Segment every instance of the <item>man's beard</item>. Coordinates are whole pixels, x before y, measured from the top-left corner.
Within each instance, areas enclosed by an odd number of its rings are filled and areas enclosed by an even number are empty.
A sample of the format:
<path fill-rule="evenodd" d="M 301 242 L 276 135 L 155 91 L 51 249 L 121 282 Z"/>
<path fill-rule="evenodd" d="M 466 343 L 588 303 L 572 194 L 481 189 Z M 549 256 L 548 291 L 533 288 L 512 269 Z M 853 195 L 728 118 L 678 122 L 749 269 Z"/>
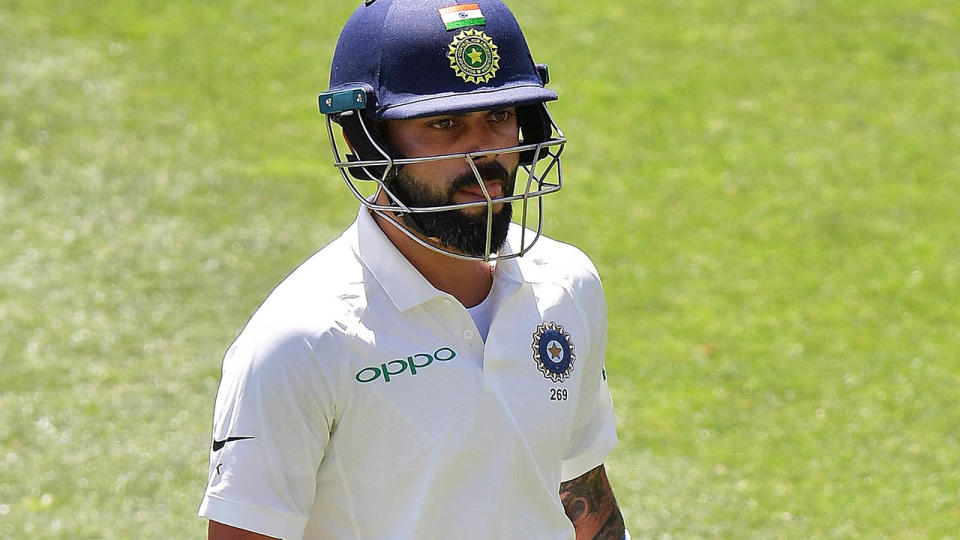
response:
<path fill-rule="evenodd" d="M 486 256 L 487 218 L 487 207 L 476 206 L 469 209 L 458 209 L 435 212 L 399 214 L 401 221 L 410 229 L 428 238 L 435 238 L 445 247 L 470 256 Z M 454 204 L 453 196 L 462 189 L 478 185 L 478 181 L 472 171 L 457 178 L 444 193 L 437 193 L 429 189 L 426 183 L 402 170 L 397 175 L 388 180 L 387 185 L 390 190 L 401 202 L 409 207 L 430 207 Z M 490 255 L 498 252 L 505 242 L 512 215 L 512 206 L 510 202 L 498 203 L 501 207 L 493 212 L 490 240 Z M 503 198 L 513 194 L 517 169 L 509 171 L 497 161 L 489 161 L 475 166 L 485 181 L 499 180 L 502 184 Z M 482 210 L 474 214 L 466 214 L 464 210 Z"/>

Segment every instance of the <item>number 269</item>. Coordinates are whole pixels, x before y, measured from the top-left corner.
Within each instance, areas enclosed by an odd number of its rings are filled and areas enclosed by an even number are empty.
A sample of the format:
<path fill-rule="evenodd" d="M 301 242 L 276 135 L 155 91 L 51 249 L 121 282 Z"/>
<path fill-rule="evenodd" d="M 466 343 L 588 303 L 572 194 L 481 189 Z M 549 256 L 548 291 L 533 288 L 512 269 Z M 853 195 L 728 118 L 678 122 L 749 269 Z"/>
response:
<path fill-rule="evenodd" d="M 550 400 L 555 401 L 566 401 L 568 398 L 568 392 L 566 388 L 550 388 Z"/>

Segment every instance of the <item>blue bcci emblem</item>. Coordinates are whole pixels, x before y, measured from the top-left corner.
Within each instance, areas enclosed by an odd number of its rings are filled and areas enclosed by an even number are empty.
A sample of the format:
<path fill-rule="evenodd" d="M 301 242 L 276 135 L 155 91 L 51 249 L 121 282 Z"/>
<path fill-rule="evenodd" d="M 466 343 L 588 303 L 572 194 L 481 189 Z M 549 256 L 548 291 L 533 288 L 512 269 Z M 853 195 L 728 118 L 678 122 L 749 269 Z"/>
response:
<path fill-rule="evenodd" d="M 532 348 L 536 365 L 546 378 L 554 382 L 561 382 L 568 378 L 573 369 L 575 360 L 575 353 L 574 346 L 569 336 L 560 324 L 549 322 L 538 326 L 533 336 Z"/>

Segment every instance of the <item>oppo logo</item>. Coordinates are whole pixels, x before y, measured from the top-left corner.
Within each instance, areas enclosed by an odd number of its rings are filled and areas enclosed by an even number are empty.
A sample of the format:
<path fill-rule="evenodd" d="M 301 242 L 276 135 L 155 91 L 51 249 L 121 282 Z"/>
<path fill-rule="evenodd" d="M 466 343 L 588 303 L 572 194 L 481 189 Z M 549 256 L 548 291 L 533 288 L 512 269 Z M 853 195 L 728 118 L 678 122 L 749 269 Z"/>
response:
<path fill-rule="evenodd" d="M 456 352 L 448 347 L 443 347 L 436 350 L 433 354 L 419 353 L 408 356 L 404 359 L 398 359 L 383 363 L 378 366 L 372 366 L 361 369 L 354 377 L 359 383 L 370 383 L 381 379 L 388 384 L 393 378 L 404 373 L 408 373 L 415 376 L 419 370 L 428 367 L 435 361 L 444 362 L 449 361 L 456 357 Z"/>

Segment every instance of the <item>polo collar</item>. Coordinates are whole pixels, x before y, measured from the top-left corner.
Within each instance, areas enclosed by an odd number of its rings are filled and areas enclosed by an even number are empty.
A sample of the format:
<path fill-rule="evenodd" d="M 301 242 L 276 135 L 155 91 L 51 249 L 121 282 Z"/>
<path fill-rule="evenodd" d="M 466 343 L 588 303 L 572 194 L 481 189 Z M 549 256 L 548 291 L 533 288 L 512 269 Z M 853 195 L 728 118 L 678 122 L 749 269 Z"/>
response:
<path fill-rule="evenodd" d="M 497 275 L 508 278 L 519 283 L 539 283 L 544 281 L 544 274 L 541 268 L 545 261 L 539 257 L 540 250 L 534 246 L 522 256 L 509 259 L 504 259 L 497 262 Z M 510 228 L 506 241 L 500 252 L 505 255 L 517 253 L 521 245 L 521 234 L 524 230 L 520 225 L 513 223 Z M 529 240 L 536 233 L 527 228 L 525 240 Z M 541 236 L 540 241 L 546 238 Z"/>
<path fill-rule="evenodd" d="M 357 231 L 357 242 L 355 250 L 362 264 L 369 270 L 398 310 L 405 311 L 437 297 L 447 296 L 431 285 L 409 261 L 401 254 L 380 228 L 367 208 L 361 204 L 356 223 Z"/>
<path fill-rule="evenodd" d="M 355 225 L 357 230 L 357 242 L 355 250 L 362 264 L 369 270 L 399 311 L 405 311 L 438 297 L 445 297 L 449 295 L 432 286 L 423 276 L 397 249 L 380 228 L 367 208 L 361 205 Z M 497 278 L 505 278 L 518 283 L 536 283 L 542 281 L 541 261 L 536 255 L 539 250 L 533 249 L 521 257 L 501 260 L 497 262 Z M 521 227 L 512 223 L 507 241 L 502 249 L 503 254 L 515 253 L 519 249 Z M 533 231 L 527 230 L 528 235 L 534 234 Z"/>

